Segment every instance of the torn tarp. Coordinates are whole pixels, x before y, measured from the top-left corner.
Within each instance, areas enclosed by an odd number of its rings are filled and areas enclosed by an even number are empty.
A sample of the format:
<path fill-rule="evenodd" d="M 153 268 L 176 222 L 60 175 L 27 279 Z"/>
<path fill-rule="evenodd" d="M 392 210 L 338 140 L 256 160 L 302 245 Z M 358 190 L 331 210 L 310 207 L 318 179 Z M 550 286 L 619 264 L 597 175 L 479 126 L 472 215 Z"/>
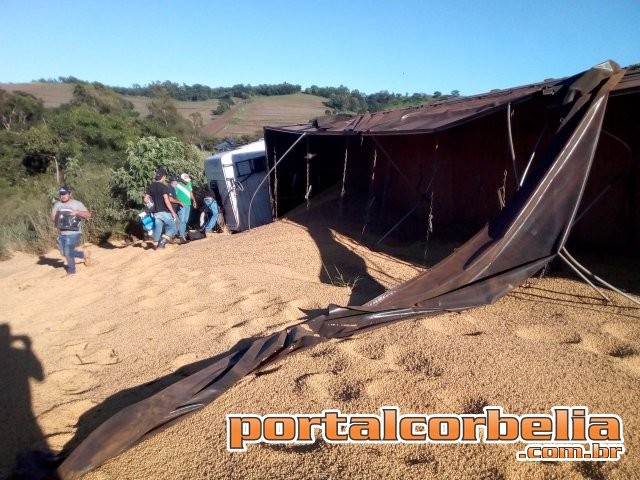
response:
<path fill-rule="evenodd" d="M 501 213 L 464 245 L 430 270 L 386 292 L 360 307 L 330 307 L 327 313 L 247 344 L 211 365 L 144 400 L 122 410 L 93 431 L 66 459 L 57 470 L 62 479 L 77 478 L 174 422 L 200 409 L 217 398 L 245 375 L 294 352 L 333 338 L 341 338 L 408 318 L 465 309 L 494 302 L 523 282 L 557 255 L 565 243 L 585 186 L 595 151 L 609 93 L 624 73 L 614 62 L 606 62 L 562 84 L 557 105 L 563 119 L 558 126 L 551 146 L 539 160 L 521 188 Z"/>

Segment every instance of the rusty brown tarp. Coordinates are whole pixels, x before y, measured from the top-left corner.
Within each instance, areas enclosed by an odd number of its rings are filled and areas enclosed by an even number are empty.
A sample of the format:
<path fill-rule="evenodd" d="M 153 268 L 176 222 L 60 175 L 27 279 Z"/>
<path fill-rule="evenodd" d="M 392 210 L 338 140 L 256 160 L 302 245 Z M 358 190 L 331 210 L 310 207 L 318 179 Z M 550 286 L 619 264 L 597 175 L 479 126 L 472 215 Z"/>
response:
<path fill-rule="evenodd" d="M 537 95 L 554 95 L 577 80 L 580 75 L 563 79 L 552 79 L 528 85 L 498 90 L 472 96 L 468 96 L 400 109 L 355 115 L 343 114 L 320 117 L 309 123 L 295 125 L 267 127 L 267 130 L 290 133 L 305 133 L 313 135 L 345 135 L 350 134 L 381 135 L 434 133 L 473 121 L 498 111 L 504 111 L 507 105 L 515 106 L 525 103 Z M 630 94 L 637 94 L 640 89 L 640 70 L 626 71 L 617 84 L 612 87 L 610 92 L 611 96 Z"/>
<path fill-rule="evenodd" d="M 519 285 L 551 260 L 565 244 L 588 177 L 599 135 L 609 93 L 625 73 L 613 62 L 606 62 L 563 82 L 554 83 L 559 100 L 556 107 L 563 112 L 563 120 L 557 129 L 552 145 L 540 159 L 525 183 L 501 213 L 465 244 L 430 270 L 386 292 L 360 307 L 329 307 L 326 313 L 252 342 L 209 366 L 144 400 L 123 409 L 100 426 L 72 451 L 56 472 L 62 479 L 75 479 L 185 416 L 199 410 L 222 394 L 241 378 L 261 367 L 281 359 L 294 352 L 334 338 L 341 338 L 411 317 L 436 315 L 446 311 L 458 311 L 494 302 Z"/>

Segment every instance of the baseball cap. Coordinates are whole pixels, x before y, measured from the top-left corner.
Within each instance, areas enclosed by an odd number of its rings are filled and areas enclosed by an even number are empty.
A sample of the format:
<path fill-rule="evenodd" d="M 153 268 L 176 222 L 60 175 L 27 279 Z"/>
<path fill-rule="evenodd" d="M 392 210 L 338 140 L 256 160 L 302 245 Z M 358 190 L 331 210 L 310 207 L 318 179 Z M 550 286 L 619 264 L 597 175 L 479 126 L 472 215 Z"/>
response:
<path fill-rule="evenodd" d="M 157 168 L 155 174 L 155 179 L 158 180 L 159 180 L 167 175 L 167 173 L 165 169 L 161 167 Z"/>
<path fill-rule="evenodd" d="M 71 189 L 67 186 L 61 186 L 59 189 L 58 194 L 61 195 L 65 195 L 70 193 L 71 191 Z"/>
<path fill-rule="evenodd" d="M 180 180 L 179 179 L 178 176 L 174 175 L 173 175 L 169 177 L 169 181 L 171 182 Z"/>
<path fill-rule="evenodd" d="M 190 176 L 186 173 L 182 173 L 180 176 L 181 180 L 185 182 L 189 182 L 191 180 Z"/>

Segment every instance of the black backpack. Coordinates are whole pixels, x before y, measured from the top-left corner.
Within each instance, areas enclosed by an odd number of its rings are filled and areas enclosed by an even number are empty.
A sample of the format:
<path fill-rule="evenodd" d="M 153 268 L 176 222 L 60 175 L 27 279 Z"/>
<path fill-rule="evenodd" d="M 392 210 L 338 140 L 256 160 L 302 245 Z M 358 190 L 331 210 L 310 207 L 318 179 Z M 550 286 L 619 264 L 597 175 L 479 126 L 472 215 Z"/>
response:
<path fill-rule="evenodd" d="M 82 218 L 78 216 L 72 215 L 70 210 L 65 209 L 61 209 L 56 212 L 55 219 L 55 224 L 58 229 L 62 231 L 79 231 Z"/>

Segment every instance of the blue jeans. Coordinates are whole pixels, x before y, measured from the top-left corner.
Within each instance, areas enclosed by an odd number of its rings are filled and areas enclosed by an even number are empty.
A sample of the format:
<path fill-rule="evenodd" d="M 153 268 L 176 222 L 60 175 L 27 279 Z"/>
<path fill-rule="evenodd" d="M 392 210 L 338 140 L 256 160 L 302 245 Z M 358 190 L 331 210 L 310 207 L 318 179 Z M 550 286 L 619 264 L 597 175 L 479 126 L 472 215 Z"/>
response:
<path fill-rule="evenodd" d="M 218 206 L 215 200 L 209 198 L 205 198 L 204 202 L 208 210 L 207 215 L 208 213 L 208 220 L 204 226 L 205 232 L 212 232 L 215 227 L 216 227 L 219 213 Z"/>
<path fill-rule="evenodd" d="M 76 273 L 75 258 L 84 258 L 84 253 L 76 250 L 76 248 L 80 242 L 81 237 L 81 233 L 64 234 L 60 234 L 58 238 L 58 243 L 61 255 L 65 257 L 67 264 L 67 273 L 72 274 Z"/>
<path fill-rule="evenodd" d="M 186 233 L 187 225 L 190 217 L 191 207 L 190 205 L 182 206 L 178 212 L 179 223 L 178 230 L 178 234 L 180 237 L 184 237 Z"/>
<path fill-rule="evenodd" d="M 164 229 L 166 235 L 172 238 L 176 235 L 176 224 L 172 216 L 169 212 L 156 212 L 154 214 L 155 226 L 154 224 L 153 238 L 157 243 L 160 239 Z"/>

